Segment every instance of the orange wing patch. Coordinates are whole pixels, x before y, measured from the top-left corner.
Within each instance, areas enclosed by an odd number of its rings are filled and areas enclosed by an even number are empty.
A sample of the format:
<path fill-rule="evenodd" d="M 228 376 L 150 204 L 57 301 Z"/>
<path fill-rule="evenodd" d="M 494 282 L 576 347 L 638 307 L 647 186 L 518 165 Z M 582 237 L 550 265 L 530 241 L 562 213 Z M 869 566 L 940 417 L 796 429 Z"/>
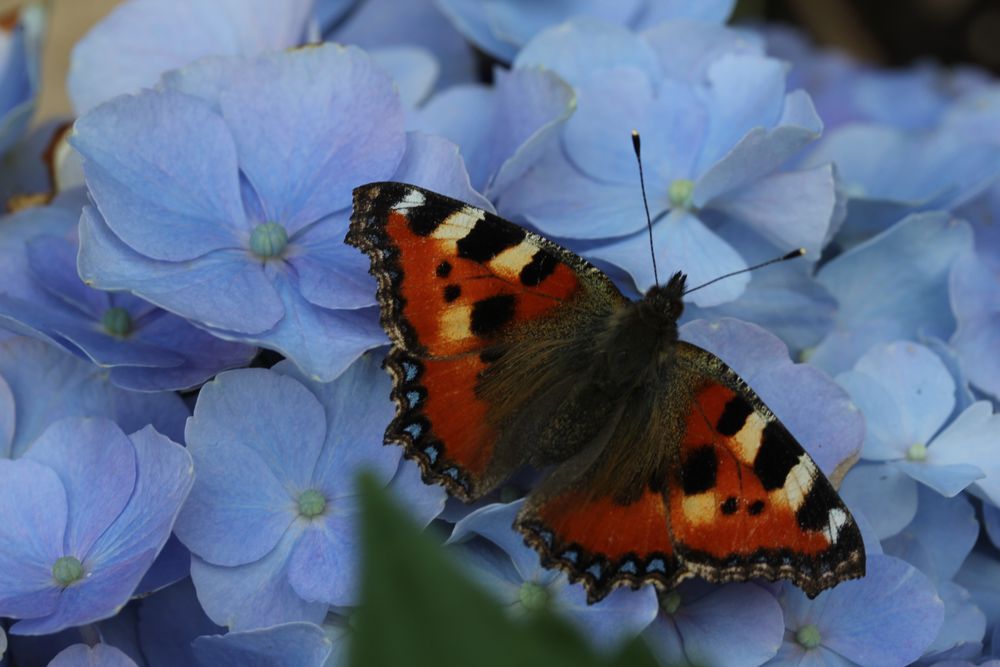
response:
<path fill-rule="evenodd" d="M 636 589 L 645 582 L 656 582 L 668 588 L 685 576 L 673 552 L 667 524 L 667 509 L 663 495 L 649 490 L 629 505 L 619 504 L 610 497 L 589 497 L 585 491 L 571 490 L 540 500 L 530 497 L 526 506 L 518 516 L 515 526 L 525 537 L 526 541 L 541 553 L 543 566 L 564 569 L 573 581 L 584 580 L 589 601 L 594 602 L 603 598 L 614 588 L 625 583 Z"/>

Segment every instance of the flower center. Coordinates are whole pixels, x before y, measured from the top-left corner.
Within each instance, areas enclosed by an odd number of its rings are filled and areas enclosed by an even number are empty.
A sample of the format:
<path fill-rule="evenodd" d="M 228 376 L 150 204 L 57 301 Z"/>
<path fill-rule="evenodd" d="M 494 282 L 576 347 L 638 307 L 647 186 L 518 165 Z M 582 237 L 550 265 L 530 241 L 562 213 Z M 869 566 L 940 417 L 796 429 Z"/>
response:
<path fill-rule="evenodd" d="M 796 639 L 801 646 L 807 649 L 815 649 L 820 645 L 821 641 L 820 633 L 818 627 L 813 624 L 809 624 L 800 628 L 796 633 Z"/>
<path fill-rule="evenodd" d="M 301 494 L 298 498 L 299 515 L 310 519 L 320 515 L 325 511 L 327 502 L 325 497 L 318 491 L 314 489 L 308 489 Z"/>
<path fill-rule="evenodd" d="M 672 207 L 677 208 L 687 209 L 691 208 L 694 185 L 693 181 L 689 179 L 676 179 L 670 183 L 668 190 L 668 197 Z"/>
<path fill-rule="evenodd" d="M 132 331 L 133 324 L 130 316 L 127 310 L 121 307 L 113 307 L 104 312 L 102 319 L 102 325 L 107 333 L 115 337 L 124 338 Z"/>
<path fill-rule="evenodd" d="M 288 238 L 285 228 L 278 223 L 270 222 L 256 225 L 250 237 L 250 246 L 252 253 L 261 258 L 266 259 L 279 256 L 287 246 Z"/>
<path fill-rule="evenodd" d="M 675 591 L 670 591 L 660 596 L 660 606 L 667 614 L 672 615 L 679 609 L 682 599 L 679 593 Z"/>
<path fill-rule="evenodd" d="M 534 582 L 524 582 L 520 588 L 519 593 L 519 597 L 522 604 L 525 608 L 531 611 L 538 611 L 548 606 L 550 595 L 546 588 Z"/>
<path fill-rule="evenodd" d="M 72 556 L 65 556 L 56 560 L 52 568 L 52 573 L 53 577 L 60 586 L 64 588 L 82 578 L 83 574 L 83 567 L 81 562 L 76 558 Z"/>
<path fill-rule="evenodd" d="M 910 461 L 922 461 L 926 460 L 927 454 L 927 447 L 922 443 L 915 443 L 908 448 L 907 457 Z"/>

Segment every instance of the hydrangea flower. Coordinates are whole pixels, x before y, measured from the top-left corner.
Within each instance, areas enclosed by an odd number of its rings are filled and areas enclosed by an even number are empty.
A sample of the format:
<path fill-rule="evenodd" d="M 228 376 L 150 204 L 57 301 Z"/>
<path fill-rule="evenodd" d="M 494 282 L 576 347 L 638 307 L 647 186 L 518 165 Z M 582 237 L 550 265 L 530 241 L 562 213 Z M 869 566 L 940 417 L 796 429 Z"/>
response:
<path fill-rule="evenodd" d="M 333 383 L 319 384 L 306 379 L 285 361 L 270 370 L 257 369 L 225 372 L 203 387 L 193 416 L 188 423 L 186 438 L 199 477 L 179 519 L 175 532 L 193 553 L 192 574 L 202 606 L 214 621 L 237 631 L 295 621 L 321 622 L 331 605 L 346 606 L 356 602 L 359 506 L 354 488 L 355 474 L 366 468 L 406 501 L 416 518 L 426 524 L 443 509 L 444 490 L 422 484 L 415 464 L 400 464 L 402 448 L 382 446 L 383 431 L 393 414 L 389 379 L 379 368 L 378 360 L 370 354 L 361 358 Z"/>
<path fill-rule="evenodd" d="M 24 337 L 15 337 L 0 342 L 0 458 L 20 458 L 50 425 L 59 420 L 71 417 L 99 417 L 112 420 L 127 432 L 137 431 L 149 424 L 174 441 L 182 441 L 185 421 L 189 413 L 182 399 L 174 393 L 140 393 L 123 390 L 109 382 L 106 372 L 96 366 L 42 342 Z"/>
<path fill-rule="evenodd" d="M 40 84 L 40 59 L 44 14 L 40 6 L 27 6 L 21 9 L 15 9 L 0 17 L 0 157 L 8 151 L 26 130 L 35 108 L 35 100 Z"/>
<path fill-rule="evenodd" d="M 45 634 L 112 616 L 128 599 L 166 541 L 179 510 L 193 483 L 192 461 L 186 450 L 149 426 L 128 436 L 114 423 L 104 419 L 66 419 L 51 425 L 19 460 L 0 459 L 0 505 L 6 508 L 5 521 L 0 522 L 0 539 L 7 547 L 0 555 L 0 616 L 20 618 L 10 629 L 16 634 Z"/>
<path fill-rule="evenodd" d="M 439 6 L 456 28 L 479 48 L 495 58 L 509 63 L 521 48 L 536 34 L 575 16 L 586 16 L 632 27 L 649 26 L 668 20 L 698 21 L 721 23 L 727 19 L 735 4 L 734 0 L 702 0 L 697 3 L 673 0 L 583 0 L 540 3 L 525 3 L 514 0 L 487 1 L 483 0 L 439 0 Z"/>
<path fill-rule="evenodd" d="M 781 584 L 777 597 L 784 611 L 785 640 L 774 659 L 766 664 L 773 665 L 797 664 L 904 666 L 919 658 L 934 639 L 943 621 L 944 605 L 930 581 L 914 567 L 892 556 L 868 553 L 867 574 L 861 579 L 844 582 L 810 600 L 798 589 L 788 584 Z"/>
<path fill-rule="evenodd" d="M 442 139 L 403 132 L 403 109 L 388 76 L 358 49 L 324 46 L 248 59 L 210 59 L 166 76 L 162 89 L 110 101 L 77 121 L 73 145 L 84 155 L 87 184 L 96 205 L 86 208 L 81 221 L 79 271 L 86 281 L 101 289 L 128 290 L 226 339 L 257 344 L 283 353 L 314 378 L 331 381 L 364 351 L 385 342 L 374 316 L 374 282 L 367 274 L 365 257 L 344 244 L 352 186 L 374 180 L 405 180 L 470 201 L 484 203 L 471 189 L 455 147 Z M 205 150 L 216 157 L 206 163 Z"/>
<path fill-rule="evenodd" d="M 522 536 L 511 527 L 523 501 L 516 501 L 508 504 L 491 504 L 474 511 L 457 523 L 448 542 L 461 558 L 460 563 L 473 578 L 485 586 L 513 615 L 521 615 L 547 605 L 578 627 L 586 640 L 601 649 L 614 649 L 625 639 L 638 634 L 656 618 L 658 605 L 655 591 L 647 586 L 635 592 L 626 588 L 617 589 L 601 601 L 592 605 L 587 604 L 585 589 L 580 585 L 570 584 L 565 574 L 557 570 L 542 568 L 538 552 L 524 544 Z"/>
<path fill-rule="evenodd" d="M 955 400 L 953 380 L 942 362 L 928 349 L 918 344 L 903 341 L 875 347 L 858 361 L 853 370 L 837 375 L 837 381 L 846 388 L 868 421 L 862 457 L 874 463 L 851 470 L 841 491 L 852 505 L 861 507 L 883 538 L 893 535 L 912 520 L 916 512 L 918 482 L 945 496 L 953 496 L 973 484 L 993 502 L 1000 500 L 1000 472 L 993 449 L 1000 432 L 1000 415 L 995 415 L 989 403 L 982 401 L 973 404 L 948 424 Z"/>
<path fill-rule="evenodd" d="M 968 224 L 942 212 L 929 212 L 907 216 L 880 234 L 836 257 L 821 267 L 816 276 L 817 280 L 837 302 L 834 327 L 821 343 L 807 353 L 809 362 L 833 374 L 848 370 L 873 346 L 903 339 L 920 340 L 923 336 L 947 340 L 954 330 L 955 322 L 949 303 L 948 277 L 953 265 L 970 246 L 972 238 Z"/>
<path fill-rule="evenodd" d="M 0 263 L 26 268 L 23 274 L 9 275 L 0 293 L 0 325 L 40 338 L 110 370 L 110 381 L 125 388 L 147 391 L 182 390 L 197 386 L 221 370 L 248 364 L 257 351 L 253 347 L 220 340 L 194 327 L 182 319 L 128 294 L 114 294 L 89 288 L 80 279 L 76 270 L 77 243 L 69 237 L 74 236 L 80 211 L 54 206 L 27 210 L 21 214 L 34 227 L 68 230 L 65 235 L 41 234 L 21 244 L 1 244 Z"/>
<path fill-rule="evenodd" d="M 564 126 L 561 146 L 545 153 L 531 172 L 507 191 L 498 208 L 504 214 L 522 218 L 554 238 L 602 239 L 587 246 L 589 255 L 627 270 L 641 293 L 654 283 L 644 209 L 629 133 L 636 128 L 642 136 L 643 160 L 657 261 L 666 276 L 677 268 L 687 272 L 692 286 L 747 266 L 742 256 L 711 229 L 713 224 L 733 218 L 785 250 L 803 246 L 817 255 L 837 212 L 834 176 L 829 164 L 804 171 L 787 171 L 781 166 L 819 136 L 822 126 L 805 92 L 786 92 L 784 64 L 754 53 L 754 46 L 735 34 L 704 34 L 703 57 L 690 65 L 704 76 L 674 76 L 668 57 L 678 49 L 669 45 L 676 32 L 659 29 L 640 36 L 613 25 L 577 20 L 541 34 L 518 55 L 515 65 L 541 64 L 552 68 L 575 86 L 579 108 Z M 691 294 L 690 300 L 703 307 L 737 298 L 750 279 L 743 274 Z"/>

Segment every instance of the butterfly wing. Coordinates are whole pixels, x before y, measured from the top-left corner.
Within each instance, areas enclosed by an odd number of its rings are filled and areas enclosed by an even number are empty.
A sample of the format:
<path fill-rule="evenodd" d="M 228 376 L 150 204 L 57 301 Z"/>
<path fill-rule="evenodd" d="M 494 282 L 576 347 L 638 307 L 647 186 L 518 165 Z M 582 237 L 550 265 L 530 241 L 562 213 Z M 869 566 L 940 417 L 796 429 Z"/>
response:
<path fill-rule="evenodd" d="M 864 547 L 858 526 L 835 490 L 803 448 L 745 382 L 715 355 L 683 341 L 677 345 L 678 374 L 686 388 L 682 398 L 688 405 L 684 429 L 666 492 L 673 546 L 687 569 L 711 581 L 722 582 L 758 577 L 790 580 L 811 596 L 846 579 L 862 577 L 865 570 Z"/>
<path fill-rule="evenodd" d="M 354 190 L 354 211 L 346 242 L 369 254 L 372 274 L 377 278 L 381 320 L 394 346 L 385 363 L 393 378 L 397 413 L 386 432 L 386 440 L 404 445 L 407 456 L 420 463 L 425 481 L 442 483 L 456 496 L 469 501 L 486 493 L 528 459 L 546 459 L 544 442 L 531 457 L 519 448 L 537 432 L 546 408 L 563 402 L 573 374 L 554 361 L 572 338 L 625 299 L 606 276 L 576 255 L 489 212 L 415 186 L 399 183 L 373 183 Z M 553 318 L 557 310 L 568 317 Z"/>
<path fill-rule="evenodd" d="M 626 399 L 620 415 L 604 439 L 560 466 L 528 499 L 514 525 L 540 553 L 545 566 L 562 568 L 573 581 L 582 581 L 593 603 L 618 586 L 652 583 L 667 590 L 688 577 L 699 576 L 713 582 L 741 581 L 756 577 L 791 580 L 811 597 L 843 580 L 864 576 L 864 545 L 853 517 L 817 466 L 789 432 L 739 376 L 710 352 L 679 341 L 658 387 L 640 387 Z"/>

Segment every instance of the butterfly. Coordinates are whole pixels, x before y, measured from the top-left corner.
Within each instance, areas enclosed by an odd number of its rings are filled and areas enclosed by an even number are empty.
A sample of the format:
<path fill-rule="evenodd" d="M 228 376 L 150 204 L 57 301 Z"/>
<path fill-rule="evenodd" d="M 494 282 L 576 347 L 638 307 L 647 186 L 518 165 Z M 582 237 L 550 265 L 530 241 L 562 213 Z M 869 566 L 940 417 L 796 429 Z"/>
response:
<path fill-rule="evenodd" d="M 598 602 L 618 586 L 671 588 L 694 575 L 715 583 L 757 578 L 790 580 L 812 597 L 841 581 L 865 575 L 864 547 L 858 526 L 836 491 L 802 447 L 747 384 L 718 357 L 678 338 L 677 322 L 682 313 L 685 275 L 679 272 L 637 301 L 626 298 L 605 273 L 563 247 L 489 212 L 413 185 L 382 181 L 354 189 L 354 207 L 346 242 L 367 253 L 376 282 L 382 324 L 393 344 L 384 364 L 392 378 L 396 414 L 385 432 L 385 442 L 403 445 L 406 456 L 419 464 L 425 483 L 438 483 L 464 502 L 483 498 L 524 465 L 549 472 L 528 495 L 513 525 L 548 567 L 559 568 L 585 587 L 589 603 Z"/>

